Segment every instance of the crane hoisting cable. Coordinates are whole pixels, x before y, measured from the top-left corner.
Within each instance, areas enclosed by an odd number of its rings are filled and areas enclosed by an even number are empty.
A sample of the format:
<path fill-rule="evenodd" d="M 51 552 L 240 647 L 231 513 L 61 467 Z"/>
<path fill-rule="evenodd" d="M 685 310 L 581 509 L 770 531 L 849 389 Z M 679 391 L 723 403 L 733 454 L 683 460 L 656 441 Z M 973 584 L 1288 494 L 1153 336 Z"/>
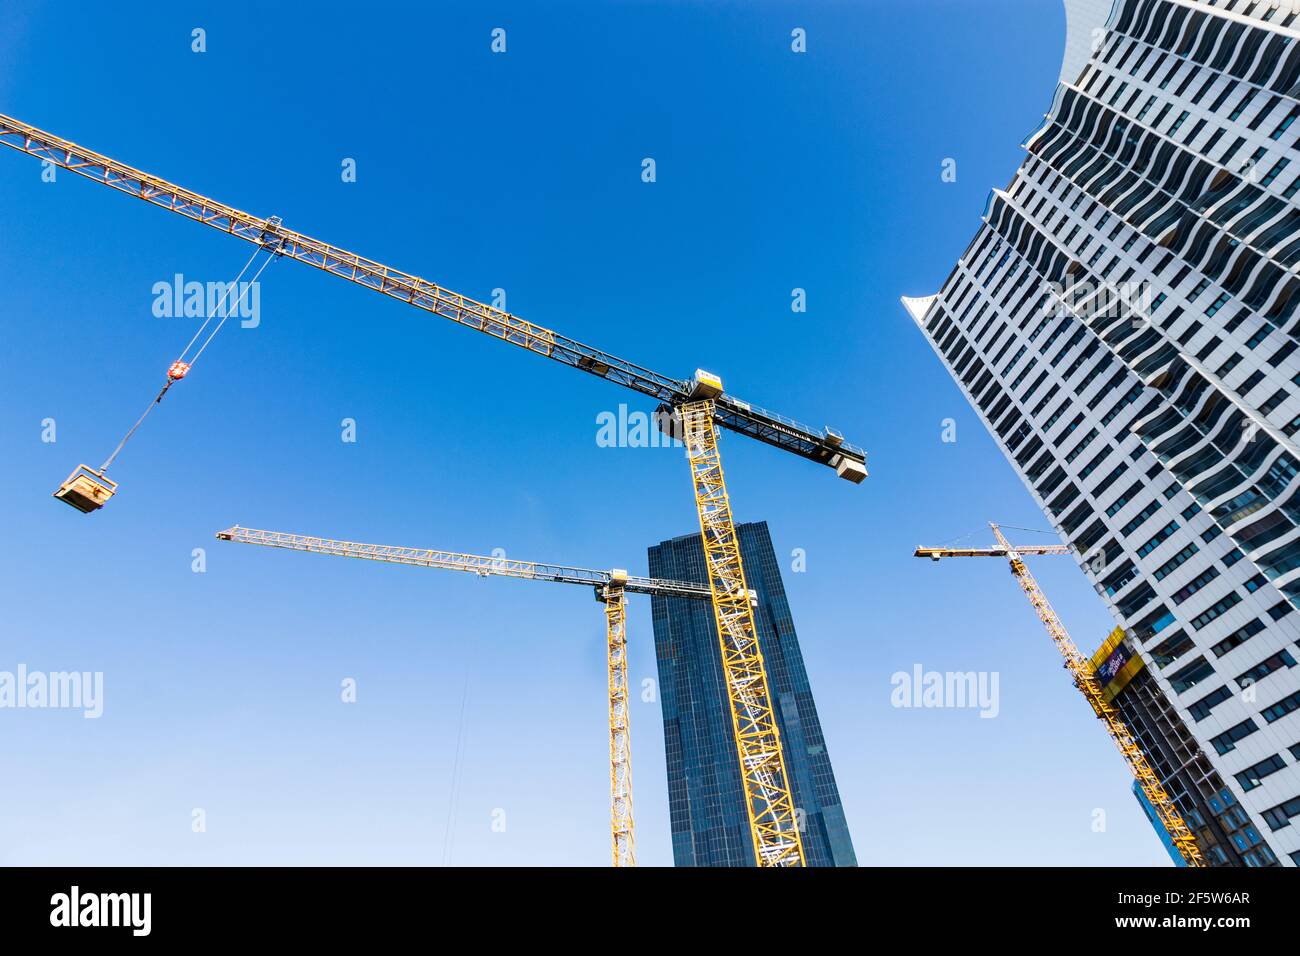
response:
<path fill-rule="evenodd" d="M 215 303 L 190 341 L 167 369 L 165 382 L 157 395 L 123 437 L 98 470 L 81 463 L 52 495 L 85 514 L 100 509 L 116 492 L 117 484 L 107 478 L 106 472 L 153 409 L 159 405 L 173 385 L 185 378 L 203 352 L 219 332 L 231 314 L 237 311 L 248 291 L 258 280 L 265 269 L 278 253 L 276 242 L 268 241 L 256 248 L 233 282 L 226 286 L 219 300 Z M 269 253 L 249 283 L 240 284 L 244 276 L 264 249 Z M 223 313 L 219 321 L 191 356 L 190 352 L 218 313 Z M 234 302 L 226 309 L 226 303 L 234 289 L 240 290 Z"/>

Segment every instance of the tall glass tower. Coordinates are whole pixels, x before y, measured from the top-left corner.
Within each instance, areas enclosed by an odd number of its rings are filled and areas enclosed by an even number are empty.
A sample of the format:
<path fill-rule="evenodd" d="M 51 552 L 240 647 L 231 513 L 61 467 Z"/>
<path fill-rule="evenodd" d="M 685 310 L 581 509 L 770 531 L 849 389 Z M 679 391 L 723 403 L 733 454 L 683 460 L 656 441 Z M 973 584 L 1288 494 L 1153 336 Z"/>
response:
<path fill-rule="evenodd" d="M 1023 143 L 1028 156 L 1006 188 L 992 191 L 979 228 L 938 295 L 903 303 L 1107 604 L 1151 678 L 1142 685 L 1174 709 L 1223 787 L 1210 810 L 1232 807 L 1231 842 L 1246 866 L 1300 865 L 1300 480 L 1300 204 L 1300 15 L 1295 4 L 1244 0 L 1065 0 L 1068 29 L 1060 81 L 1044 123 Z"/>
<path fill-rule="evenodd" d="M 652 598 L 653 624 L 664 724 L 673 851 L 675 866 L 753 866 L 754 859 L 725 688 L 719 639 L 709 603 L 657 596 Z M 759 644 L 765 660 L 796 810 L 799 814 L 806 861 L 810 866 L 856 866 L 856 860 L 766 522 L 736 525 L 748 587 L 758 595 L 755 615 Z M 708 581 L 703 551 L 698 533 L 665 541 L 648 549 L 650 576 L 679 580 Z"/>

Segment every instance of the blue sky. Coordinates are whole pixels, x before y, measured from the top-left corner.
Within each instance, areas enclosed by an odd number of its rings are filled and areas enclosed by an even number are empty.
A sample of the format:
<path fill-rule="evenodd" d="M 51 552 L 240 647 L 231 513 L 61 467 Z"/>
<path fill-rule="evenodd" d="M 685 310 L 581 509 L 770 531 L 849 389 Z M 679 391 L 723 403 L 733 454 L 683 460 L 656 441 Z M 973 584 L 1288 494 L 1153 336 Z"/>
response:
<path fill-rule="evenodd" d="M 868 450 L 871 477 L 858 488 L 776 450 L 726 434 L 723 449 L 737 519 L 769 521 L 779 557 L 803 548 L 808 568 L 785 579 L 859 860 L 867 864 L 1162 864 L 1168 861 L 1133 799 L 1123 763 L 1070 685 L 1053 648 L 1001 563 L 915 561 L 911 548 L 983 531 L 986 520 L 1044 529 L 1044 520 L 896 299 L 936 291 L 975 230 L 988 188 L 1008 181 L 1053 92 L 1065 28 L 1059 4 L 1014 0 L 839 4 L 371 4 L 315 4 L 311 16 L 273 5 L 136 3 L 132 12 L 10 0 L 0 27 L 0 111 L 259 215 L 483 299 L 504 288 L 511 312 L 670 375 L 713 369 L 735 396 L 841 432 Z M 435 863 L 607 865 L 609 857 L 603 616 L 586 591 L 224 545 L 212 533 L 230 524 L 644 572 L 646 546 L 695 527 L 688 473 L 678 450 L 597 446 L 600 412 L 652 409 L 636 396 L 286 260 L 263 275 L 258 328 L 229 325 L 113 466 L 122 491 L 101 514 L 81 516 L 48 496 L 73 465 L 101 461 L 150 397 L 197 322 L 153 315 L 154 283 L 232 278 L 249 247 L 66 173 L 46 184 L 35 159 L 0 153 L 0 285 L 4 286 L 0 429 L 6 606 L 0 669 L 103 671 L 104 716 L 89 721 L 73 710 L 0 710 L 7 785 L 0 794 L 0 863 L 35 864 Z M 653 701 L 633 708 L 635 802 L 641 863 L 670 864 L 660 713 Z M 890 676 L 915 666 L 1000 673 L 1000 714 L 892 708 Z M 1073 562 L 1044 557 L 1034 567 L 1079 643 L 1090 651 L 1113 624 Z M 655 675 L 648 603 L 632 599 L 632 680 Z M 790 51 L 793 28 L 807 30 L 807 54 Z M 807 313 L 790 311 L 793 288 L 807 290 Z M 495 27 L 506 29 L 507 53 L 490 52 Z M 357 681 L 357 703 L 339 700 L 345 678 Z M 946 417 L 957 420 L 958 442 L 940 441 Z M 657 182 L 641 182 L 643 158 L 655 158 Z M 191 52 L 193 28 L 206 30 L 206 53 Z M 940 180 L 945 158 L 957 160 L 957 182 Z M 193 548 L 206 548 L 206 572 L 192 572 Z M 356 420 L 357 441 L 341 441 L 342 419 Z M 57 442 L 41 441 L 44 419 L 56 420 Z"/>

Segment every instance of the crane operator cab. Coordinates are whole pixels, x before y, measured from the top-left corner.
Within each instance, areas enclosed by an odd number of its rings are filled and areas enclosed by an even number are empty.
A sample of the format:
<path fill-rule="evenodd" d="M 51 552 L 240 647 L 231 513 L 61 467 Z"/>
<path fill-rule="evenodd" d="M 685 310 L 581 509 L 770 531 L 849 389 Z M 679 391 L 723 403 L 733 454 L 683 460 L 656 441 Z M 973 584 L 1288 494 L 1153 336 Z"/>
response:
<path fill-rule="evenodd" d="M 96 471 L 85 464 L 80 464 L 53 495 L 83 513 L 89 513 L 100 509 L 116 492 L 117 484 L 109 479 L 101 472 Z"/>

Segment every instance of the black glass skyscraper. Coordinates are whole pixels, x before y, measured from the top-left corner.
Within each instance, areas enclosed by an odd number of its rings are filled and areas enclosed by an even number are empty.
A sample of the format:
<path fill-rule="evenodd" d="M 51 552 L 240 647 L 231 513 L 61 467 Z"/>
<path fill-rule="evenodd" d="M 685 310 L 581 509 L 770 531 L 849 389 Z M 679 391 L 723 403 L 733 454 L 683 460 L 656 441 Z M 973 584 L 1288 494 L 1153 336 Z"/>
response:
<path fill-rule="evenodd" d="M 676 866 L 753 866 L 753 854 L 726 696 L 719 641 L 709 603 L 656 596 L 651 602 L 663 715 L 674 861 Z M 855 866 L 856 860 L 767 525 L 759 522 L 737 525 L 747 583 L 757 594 L 756 625 L 776 710 L 795 806 L 800 812 L 806 861 L 810 866 Z M 650 576 L 681 580 L 707 581 L 702 545 L 698 533 L 665 541 L 649 548 Z"/>

